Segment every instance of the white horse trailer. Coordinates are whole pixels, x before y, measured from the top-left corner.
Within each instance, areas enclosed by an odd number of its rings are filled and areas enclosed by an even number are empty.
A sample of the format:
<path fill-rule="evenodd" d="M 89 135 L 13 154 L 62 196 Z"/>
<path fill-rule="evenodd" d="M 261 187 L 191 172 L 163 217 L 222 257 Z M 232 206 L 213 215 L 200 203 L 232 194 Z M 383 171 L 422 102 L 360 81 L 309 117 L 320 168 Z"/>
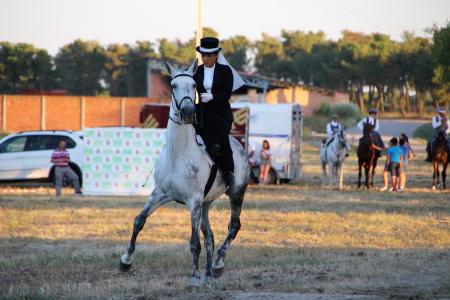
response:
<path fill-rule="evenodd" d="M 270 144 L 270 151 L 272 155 L 272 168 L 269 173 L 271 183 L 280 182 L 288 182 L 299 178 L 301 173 L 302 137 L 302 113 L 301 106 L 297 104 L 260 104 L 244 102 L 231 103 L 233 108 L 249 107 L 250 118 L 248 130 L 249 134 L 249 144 L 256 148 L 255 155 L 256 166 L 253 171 L 253 175 L 258 179 L 259 169 L 259 155 L 262 145 L 263 140 L 267 140 Z"/>

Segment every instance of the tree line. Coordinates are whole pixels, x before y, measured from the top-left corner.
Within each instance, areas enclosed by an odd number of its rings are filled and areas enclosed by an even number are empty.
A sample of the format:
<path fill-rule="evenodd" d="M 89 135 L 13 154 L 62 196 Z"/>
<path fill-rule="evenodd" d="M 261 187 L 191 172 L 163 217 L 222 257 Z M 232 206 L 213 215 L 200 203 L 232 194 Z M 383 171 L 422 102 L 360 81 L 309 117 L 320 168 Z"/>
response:
<path fill-rule="evenodd" d="M 324 32 L 282 31 L 280 36 L 262 35 L 261 39 L 252 41 L 244 36 L 239 35 L 221 40 L 221 46 L 226 57 L 237 70 L 256 72 L 260 75 L 279 80 L 348 92 L 350 99 L 364 111 L 369 107 L 378 108 L 382 114 L 386 110 L 403 113 L 415 111 L 421 116 L 427 104 L 448 106 L 450 87 L 449 63 L 450 35 L 450 22 L 444 27 L 433 26 L 429 31 L 431 38 L 419 37 L 410 32 L 404 32 L 401 41 L 395 41 L 388 35 L 378 33 L 366 34 L 345 30 L 337 41 L 327 39 Z M 137 41 L 134 45 L 124 44 L 112 44 L 104 46 L 95 41 L 84 41 L 79 39 L 60 48 L 55 56 L 49 55 L 47 51 L 29 44 L 0 42 L 0 93 L 19 93 L 24 90 L 41 90 L 63 89 L 74 95 L 146 96 L 146 62 L 149 57 L 187 64 L 195 59 L 195 39 L 186 41 L 162 39 L 155 43 L 148 41 Z M 204 28 L 204 36 L 219 36 L 214 29 Z M 411 97 L 411 91 L 415 91 L 415 96 Z"/>

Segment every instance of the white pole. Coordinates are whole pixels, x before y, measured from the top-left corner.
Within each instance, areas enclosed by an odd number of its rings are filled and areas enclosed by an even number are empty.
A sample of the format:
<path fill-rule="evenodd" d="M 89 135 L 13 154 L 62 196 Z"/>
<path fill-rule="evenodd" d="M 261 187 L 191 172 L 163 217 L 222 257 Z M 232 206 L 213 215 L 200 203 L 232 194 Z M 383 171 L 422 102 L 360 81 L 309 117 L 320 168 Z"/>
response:
<path fill-rule="evenodd" d="M 201 39 L 203 35 L 203 31 L 202 18 L 203 18 L 202 5 L 203 0 L 198 0 L 198 10 L 197 21 L 196 40 L 196 46 L 199 46 L 200 44 L 200 39 Z M 200 61 L 201 55 L 200 57 L 200 53 L 196 52 L 196 56 Z"/>

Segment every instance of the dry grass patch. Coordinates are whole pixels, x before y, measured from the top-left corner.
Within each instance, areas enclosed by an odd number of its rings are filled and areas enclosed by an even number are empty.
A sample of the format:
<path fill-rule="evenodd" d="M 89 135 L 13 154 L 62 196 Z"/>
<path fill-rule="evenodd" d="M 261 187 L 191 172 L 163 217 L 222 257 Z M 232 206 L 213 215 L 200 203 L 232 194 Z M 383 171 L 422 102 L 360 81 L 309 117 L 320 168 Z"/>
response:
<path fill-rule="evenodd" d="M 140 234 L 132 273 L 122 274 L 117 269 L 119 258 L 128 243 L 134 217 L 142 208 L 146 200 L 142 197 L 93 197 L 73 198 L 69 196 L 60 200 L 44 195 L 0 195 L 0 298 L 72 298 L 76 299 L 99 298 L 123 299 L 136 298 L 150 298 L 216 299 L 224 298 L 255 299 L 262 296 L 275 297 L 293 293 L 308 295 L 321 294 L 333 299 L 342 295 L 359 295 L 397 298 L 412 297 L 423 298 L 450 297 L 450 200 L 447 192 L 431 192 L 424 182 L 428 175 L 424 166 L 414 165 L 412 169 L 411 188 L 405 193 L 384 193 L 376 191 L 356 190 L 352 182 L 354 167 L 351 158 L 346 166 L 347 184 L 343 192 L 321 188 L 316 154 L 313 147 L 305 154 L 304 177 L 299 184 L 259 188 L 252 186 L 247 193 L 242 214 L 242 228 L 227 257 L 225 274 L 209 288 L 203 287 L 197 291 L 189 291 L 186 287 L 191 267 L 191 257 L 188 244 L 190 232 L 189 215 L 186 208 L 178 204 L 169 204 L 153 214 Z M 210 215 L 217 245 L 224 240 L 229 219 L 229 204 L 225 197 L 215 202 Z"/>

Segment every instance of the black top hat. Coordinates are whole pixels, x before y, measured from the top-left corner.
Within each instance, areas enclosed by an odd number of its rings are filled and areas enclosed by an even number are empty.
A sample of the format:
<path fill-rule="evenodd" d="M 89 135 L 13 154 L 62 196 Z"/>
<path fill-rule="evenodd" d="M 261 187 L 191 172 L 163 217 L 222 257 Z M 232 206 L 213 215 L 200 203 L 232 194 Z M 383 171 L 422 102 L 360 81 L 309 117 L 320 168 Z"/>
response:
<path fill-rule="evenodd" d="M 377 109 L 369 109 L 368 113 L 371 114 L 377 114 L 378 113 Z"/>
<path fill-rule="evenodd" d="M 200 40 L 200 46 L 197 47 L 196 50 L 201 53 L 210 53 L 219 52 L 222 48 L 219 47 L 219 39 L 212 37 L 205 37 Z"/>

